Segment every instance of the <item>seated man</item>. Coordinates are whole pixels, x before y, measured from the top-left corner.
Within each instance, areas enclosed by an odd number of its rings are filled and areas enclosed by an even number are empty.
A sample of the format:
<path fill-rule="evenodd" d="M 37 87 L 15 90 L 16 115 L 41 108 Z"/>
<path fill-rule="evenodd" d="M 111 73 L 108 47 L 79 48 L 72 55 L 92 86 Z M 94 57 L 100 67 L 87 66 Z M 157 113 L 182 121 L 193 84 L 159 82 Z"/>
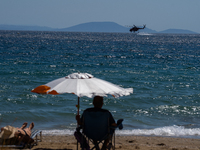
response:
<path fill-rule="evenodd" d="M 94 107 L 86 109 L 83 113 L 83 114 L 88 111 L 91 112 L 109 112 L 110 115 L 109 120 L 110 126 L 116 127 L 117 125 L 115 122 L 115 121 L 112 115 L 108 110 L 104 109 L 102 109 L 103 103 L 103 97 L 97 96 L 95 96 L 93 100 L 93 103 Z M 78 125 L 82 125 L 83 121 L 83 117 L 80 118 L 80 115 L 77 115 L 76 118 Z M 107 139 L 106 141 L 105 139 L 102 149 L 106 149 L 107 146 L 109 142 L 109 139 Z M 111 140 L 112 136 L 112 134 L 110 138 Z"/>
<path fill-rule="evenodd" d="M 27 128 L 25 128 L 27 125 L 26 121 L 20 128 L 16 128 L 11 126 L 6 126 L 2 128 L 1 127 L 0 139 L 2 140 L 3 144 L 14 144 L 14 145 L 22 143 L 20 142 L 27 143 L 31 143 L 35 141 L 31 138 L 30 139 L 31 133 L 32 128 L 33 130 L 34 124 L 35 123 L 31 123 L 29 127 Z"/>

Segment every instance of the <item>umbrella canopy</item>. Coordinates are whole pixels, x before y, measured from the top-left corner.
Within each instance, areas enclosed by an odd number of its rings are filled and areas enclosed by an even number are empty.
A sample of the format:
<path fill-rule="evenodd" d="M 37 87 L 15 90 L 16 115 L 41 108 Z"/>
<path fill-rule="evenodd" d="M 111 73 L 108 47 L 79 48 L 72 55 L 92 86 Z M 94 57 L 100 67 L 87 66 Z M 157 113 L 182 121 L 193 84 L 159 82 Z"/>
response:
<path fill-rule="evenodd" d="M 130 93 L 133 93 L 133 89 L 131 88 L 126 88 L 126 89 L 111 83 L 104 80 L 99 79 L 94 77 L 90 74 L 86 73 L 74 73 L 65 77 L 54 80 L 44 85 L 39 86 L 31 91 L 40 94 L 52 94 L 54 95 L 68 93 L 72 93 L 78 96 L 79 97 L 84 97 L 82 96 L 91 97 L 89 98 L 96 96 L 96 95 L 101 96 L 106 96 L 110 94 L 111 95 L 115 97 L 130 95 Z"/>
<path fill-rule="evenodd" d="M 65 77 L 54 80 L 44 85 L 39 86 L 31 91 L 40 94 L 51 94 L 55 95 L 59 94 L 70 93 L 77 95 L 78 97 L 84 97 L 82 96 L 90 97 L 90 98 L 98 95 L 99 96 L 104 96 L 111 95 L 115 97 L 117 97 L 129 95 L 132 93 L 133 93 L 133 88 L 126 88 L 126 89 L 119 86 L 111 83 L 104 80 L 99 79 L 94 77 L 90 74 L 86 73 L 74 73 Z M 78 99 L 78 115 L 79 113 L 79 98 Z"/>

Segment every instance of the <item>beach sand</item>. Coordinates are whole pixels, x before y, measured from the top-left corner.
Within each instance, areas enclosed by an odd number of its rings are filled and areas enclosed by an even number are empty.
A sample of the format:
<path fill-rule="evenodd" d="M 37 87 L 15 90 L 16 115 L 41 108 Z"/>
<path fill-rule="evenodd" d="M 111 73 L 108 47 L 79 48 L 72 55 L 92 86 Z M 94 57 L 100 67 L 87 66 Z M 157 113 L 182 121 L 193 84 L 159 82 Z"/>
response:
<path fill-rule="evenodd" d="M 122 136 L 116 135 L 116 142 L 115 148 L 118 150 L 168 150 L 200 150 L 200 139 L 181 138 L 165 137 L 144 136 Z M 42 141 L 42 142 L 37 143 L 39 144 L 31 149 L 36 150 L 63 150 L 76 150 L 76 140 L 74 136 L 73 135 L 69 135 L 67 136 L 43 136 Z"/>

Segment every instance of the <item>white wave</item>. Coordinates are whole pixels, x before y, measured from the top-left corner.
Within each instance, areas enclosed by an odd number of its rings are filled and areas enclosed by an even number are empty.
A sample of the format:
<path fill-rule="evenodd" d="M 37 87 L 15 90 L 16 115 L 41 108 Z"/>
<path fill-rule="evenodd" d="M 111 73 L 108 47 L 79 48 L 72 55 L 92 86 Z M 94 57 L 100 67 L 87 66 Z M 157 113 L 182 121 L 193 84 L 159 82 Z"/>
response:
<path fill-rule="evenodd" d="M 142 129 L 124 130 L 116 130 L 116 134 L 119 135 L 135 135 L 152 136 L 164 136 L 187 137 L 199 137 L 200 135 L 200 128 L 186 128 L 182 126 L 167 126 L 165 127 L 158 128 L 152 129 Z M 76 129 L 72 130 L 67 129 L 63 130 L 44 130 L 42 131 L 44 135 L 73 135 L 75 130 Z"/>
<path fill-rule="evenodd" d="M 168 126 L 159 128 L 151 129 L 140 129 L 126 130 L 122 130 L 116 131 L 116 134 L 123 135 L 143 135 L 160 136 L 178 136 L 176 137 L 183 136 L 185 137 L 190 136 L 200 136 L 200 128 L 186 128 L 182 126 Z"/>
<path fill-rule="evenodd" d="M 73 135 L 75 130 L 63 129 L 65 130 L 42 130 L 42 134 L 45 135 Z"/>
<path fill-rule="evenodd" d="M 141 33 L 137 33 L 137 35 L 154 35 L 152 34 L 147 33 L 143 32 L 139 32 Z"/>

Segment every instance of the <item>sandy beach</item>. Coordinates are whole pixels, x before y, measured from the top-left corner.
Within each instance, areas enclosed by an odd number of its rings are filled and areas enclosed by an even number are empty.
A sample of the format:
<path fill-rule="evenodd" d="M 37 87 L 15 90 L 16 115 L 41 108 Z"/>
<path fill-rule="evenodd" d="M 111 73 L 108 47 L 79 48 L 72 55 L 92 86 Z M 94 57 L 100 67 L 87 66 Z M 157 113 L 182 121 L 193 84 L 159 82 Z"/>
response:
<path fill-rule="evenodd" d="M 116 143 L 115 147 L 116 149 L 127 150 L 135 150 L 133 149 L 142 150 L 200 150 L 200 139 L 180 138 L 166 137 L 162 137 L 142 136 L 121 136 L 117 135 L 116 138 Z M 76 150 L 76 141 L 74 137 L 75 136 L 69 135 L 67 136 L 43 136 L 42 142 L 38 142 L 40 143 L 38 145 L 33 147 L 32 149 L 35 150 Z"/>

